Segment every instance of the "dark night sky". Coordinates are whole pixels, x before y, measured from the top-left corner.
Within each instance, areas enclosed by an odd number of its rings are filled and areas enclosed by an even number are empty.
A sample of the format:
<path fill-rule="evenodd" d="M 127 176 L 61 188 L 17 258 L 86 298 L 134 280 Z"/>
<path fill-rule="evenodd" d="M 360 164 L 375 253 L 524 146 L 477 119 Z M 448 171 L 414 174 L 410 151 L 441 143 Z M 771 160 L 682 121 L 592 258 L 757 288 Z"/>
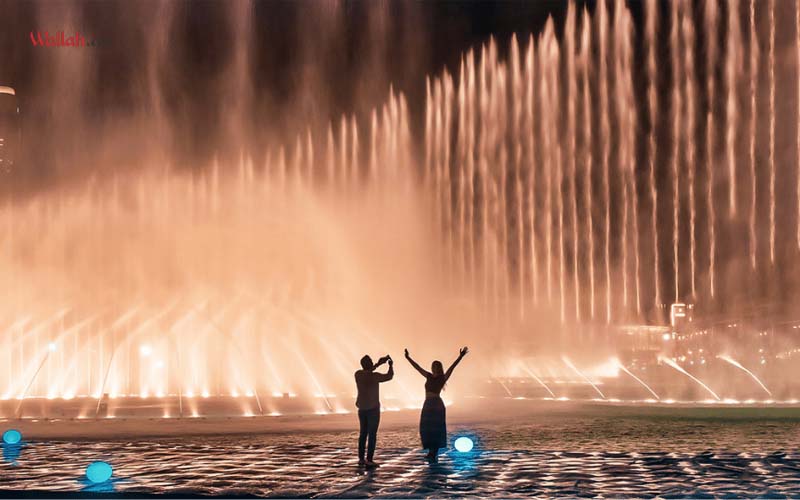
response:
<path fill-rule="evenodd" d="M 477 47 L 494 34 L 504 52 L 512 32 L 523 38 L 540 31 L 550 13 L 562 19 L 566 4 L 558 0 L 433 2 L 356 0 L 343 2 L 274 0 L 253 3 L 252 35 L 247 56 L 251 70 L 252 106 L 248 105 L 256 131 L 270 129 L 270 135 L 291 134 L 308 123 L 322 124 L 347 112 L 365 116 L 371 108 L 384 102 L 391 82 L 408 96 L 413 120 L 420 120 L 424 107 L 425 75 L 438 72 L 445 66 L 456 72 L 460 55 L 470 47 Z M 31 131 L 33 122 L 41 135 L 44 122 L 55 128 L 85 123 L 103 127 L 142 110 L 147 83 L 143 73 L 148 60 L 148 47 L 164 19 L 158 12 L 159 2 L 118 0 L 25 2 L 0 0 L 0 42 L 6 51 L 0 59 L 0 83 L 16 86 L 23 106 L 26 131 Z M 207 140 L 227 109 L 225 84 L 237 39 L 245 30 L 235 28 L 230 1 L 203 0 L 169 2 L 172 15 L 168 26 L 163 27 L 168 37 L 165 52 L 167 63 L 159 69 L 158 84 L 173 129 L 179 130 L 174 147 L 192 157 L 205 155 L 214 142 Z M 31 31 L 71 31 L 77 29 L 100 41 L 101 47 L 76 55 L 33 47 L 28 36 Z M 77 104 L 65 111 L 63 101 L 74 98 Z"/>

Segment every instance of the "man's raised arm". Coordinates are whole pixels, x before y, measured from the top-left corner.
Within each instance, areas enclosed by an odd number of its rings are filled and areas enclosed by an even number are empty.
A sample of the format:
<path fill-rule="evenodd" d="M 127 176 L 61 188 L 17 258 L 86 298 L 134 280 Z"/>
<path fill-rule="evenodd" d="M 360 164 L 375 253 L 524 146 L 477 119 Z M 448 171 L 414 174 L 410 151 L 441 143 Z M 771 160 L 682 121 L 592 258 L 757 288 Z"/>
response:
<path fill-rule="evenodd" d="M 377 380 L 380 382 L 384 382 L 388 381 L 392 379 L 394 374 L 393 363 L 393 362 L 390 357 L 388 361 L 389 365 L 389 368 L 386 374 L 384 374 L 376 373 Z"/>

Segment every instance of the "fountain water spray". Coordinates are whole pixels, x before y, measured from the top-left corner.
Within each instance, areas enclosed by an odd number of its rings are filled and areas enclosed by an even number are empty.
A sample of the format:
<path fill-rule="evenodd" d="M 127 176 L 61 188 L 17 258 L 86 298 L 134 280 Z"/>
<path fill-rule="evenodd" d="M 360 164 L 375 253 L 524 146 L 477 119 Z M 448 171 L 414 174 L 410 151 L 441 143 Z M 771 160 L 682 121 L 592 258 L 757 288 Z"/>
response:
<path fill-rule="evenodd" d="M 695 107 L 696 95 L 694 53 L 695 38 L 693 20 L 686 14 L 682 20 L 681 32 L 683 39 L 684 78 L 685 86 L 684 90 L 686 111 L 686 123 L 682 125 L 684 137 L 684 151 L 687 170 L 687 178 L 689 202 L 690 262 L 690 289 L 692 298 L 696 296 L 696 204 L 695 195 L 696 157 L 695 153 L 696 145 L 693 140 L 696 132 L 695 117 Z"/>
<path fill-rule="evenodd" d="M 552 390 L 545 384 L 543 380 L 539 377 L 523 363 L 520 363 L 521 368 L 534 379 L 538 383 L 554 398 L 556 397 Z"/>
<path fill-rule="evenodd" d="M 726 159 L 728 166 L 729 175 L 731 179 L 732 214 L 735 215 L 737 210 L 737 203 L 735 178 L 737 174 L 736 165 L 736 155 L 735 144 L 737 132 L 738 116 L 738 103 L 737 88 L 741 75 L 741 68 L 743 64 L 741 54 L 741 33 L 739 7 L 739 0 L 734 0 L 729 5 L 727 22 L 726 53 L 725 61 L 726 113 L 726 131 L 725 135 Z"/>
<path fill-rule="evenodd" d="M 749 167 L 751 192 L 750 201 L 749 227 L 750 261 L 752 269 L 756 270 L 757 258 L 756 221 L 757 195 L 756 154 L 756 135 L 757 113 L 756 108 L 758 73 L 758 62 L 759 58 L 758 43 L 755 20 L 755 0 L 750 0 L 749 19 L 749 36 L 750 40 L 749 47 L 749 69 L 750 83 L 749 88 L 750 94 Z M 734 188 L 731 186 L 731 203 L 733 204 L 733 196 Z M 732 185 L 736 180 L 730 179 Z"/>
<path fill-rule="evenodd" d="M 753 373 L 738 362 L 730 357 L 726 355 L 718 355 L 717 358 L 727 362 L 743 371 L 749 375 L 768 395 L 772 396 L 772 394 L 762 381 Z"/>
<path fill-rule="evenodd" d="M 627 123 L 629 115 L 627 111 L 628 107 L 625 79 L 626 71 L 625 67 L 628 63 L 625 51 L 625 17 L 622 2 L 615 0 L 614 31 L 614 82 L 614 94 L 615 110 L 620 127 L 619 142 L 617 153 L 618 174 L 614 176 L 619 178 L 620 184 L 618 191 L 622 194 L 622 216 L 619 233 L 619 244 L 621 256 L 622 280 L 622 298 L 623 308 L 627 310 L 629 305 L 629 251 L 628 225 L 630 206 L 630 197 L 628 186 L 629 168 L 631 168 L 629 161 L 629 132 L 632 126 Z"/>
<path fill-rule="evenodd" d="M 607 399 L 600 389 L 570 361 L 566 356 L 562 356 L 562 361 L 580 377 L 584 380 L 600 395 L 602 399 Z"/>
<path fill-rule="evenodd" d="M 707 204 L 709 250 L 708 254 L 709 260 L 708 270 L 709 274 L 709 292 L 712 299 L 715 294 L 715 286 L 716 236 L 715 232 L 716 210 L 714 199 L 714 190 L 715 178 L 714 173 L 715 151 L 715 116 L 713 110 L 715 102 L 715 79 L 713 78 L 717 53 L 717 36 L 706 36 L 706 45 L 707 60 L 706 64 L 707 86 L 707 91 L 709 106 L 706 116 L 706 174 L 707 178 L 705 195 Z M 706 0 L 704 12 L 705 33 L 717 34 L 717 4 L 711 0 Z"/>
<path fill-rule="evenodd" d="M 21 415 L 23 403 L 30 389 L 37 377 L 42 368 L 48 360 L 52 351 L 56 350 L 50 346 L 52 346 L 56 344 L 51 344 L 45 353 L 42 359 L 22 393 L 18 404 L 15 413 L 16 418 L 21 418 L 22 414 Z"/>
<path fill-rule="evenodd" d="M 531 256 L 531 284 L 534 306 L 538 306 L 539 256 L 537 249 L 537 216 L 536 203 L 537 183 L 537 165 L 536 156 L 538 152 L 535 146 L 536 137 L 534 116 L 536 99 L 534 81 L 536 77 L 535 48 L 533 36 L 529 40 L 526 55 L 526 66 L 525 70 L 526 80 L 526 126 L 530 131 L 526 135 L 529 166 L 528 167 L 528 207 L 529 241 Z"/>
<path fill-rule="evenodd" d="M 770 262 L 774 264 L 775 260 L 775 219 L 776 209 L 775 190 L 776 176 L 775 153 L 775 128 L 776 124 L 775 117 L 775 11 L 775 0 L 768 0 L 769 33 L 768 53 L 769 71 L 769 155 L 769 198 L 770 202 L 769 225 Z"/>
<path fill-rule="evenodd" d="M 671 121 L 673 125 L 672 138 L 673 145 L 671 160 L 671 168 L 673 195 L 672 203 L 673 215 L 673 233 L 672 237 L 673 251 L 674 298 L 677 303 L 680 299 L 680 275 L 679 242 L 680 231 L 679 227 L 680 207 L 680 164 L 681 142 L 685 128 L 683 123 L 681 93 L 679 85 L 674 85 L 671 97 Z M 672 2 L 671 9 L 670 53 L 672 58 L 672 65 L 673 81 L 678 82 L 684 81 L 681 69 L 681 59 L 683 55 L 681 47 L 680 27 L 683 16 L 683 2 Z"/>
<path fill-rule="evenodd" d="M 611 222 L 611 199 L 609 179 L 610 126 L 609 121 L 607 53 L 608 40 L 607 27 L 607 8 L 605 0 L 600 0 L 597 7 L 597 18 L 599 26 L 599 52 L 600 56 L 599 67 L 600 106 L 599 110 L 601 125 L 601 163 L 605 213 L 604 222 L 604 253 L 605 273 L 606 295 L 605 299 L 606 305 L 606 322 L 611 324 L 612 314 L 611 259 L 610 254 Z"/>
<path fill-rule="evenodd" d="M 543 184 L 545 209 L 544 214 L 547 273 L 547 290 L 548 304 L 552 304 L 553 296 L 553 193 L 553 177 L 552 168 L 555 156 L 554 145 L 556 141 L 552 138 L 554 131 L 549 127 L 541 127 L 543 152 L 542 156 L 544 164 L 544 175 Z M 553 23 L 549 22 L 546 26 L 539 45 L 540 91 L 541 114 L 551 119 L 557 113 L 552 109 L 556 100 L 552 94 L 556 86 L 550 83 L 554 78 L 554 64 L 556 60 L 550 49 L 555 47 L 553 28 Z"/>
<path fill-rule="evenodd" d="M 285 384 L 299 391 L 314 387 L 279 376 L 315 335 L 332 335 L 324 324 L 342 320 L 303 304 L 325 320 L 288 349 L 273 353 L 274 342 L 263 338 L 286 330 L 284 323 L 257 328 L 251 307 L 231 306 L 229 286 L 271 296 L 283 308 L 297 296 L 298 306 L 319 288 L 344 286 L 322 269 L 342 268 L 354 275 L 347 250 L 330 249 L 333 237 L 326 239 L 319 267 L 291 256 L 286 264 L 303 268 L 285 277 L 259 259 L 247 260 L 247 248 L 266 247 L 280 255 L 290 248 L 278 237 L 303 230 L 301 225 L 329 217 L 360 195 L 412 194 L 420 212 L 399 227 L 425 230 L 424 242 L 443 266 L 441 280 L 484 315 L 491 313 L 507 327 L 531 305 L 583 331 L 595 331 L 581 322 L 633 319 L 640 323 L 660 314 L 663 299 L 672 295 L 671 272 L 676 300 L 690 290 L 698 302 L 719 297 L 709 308 L 722 309 L 727 288 L 716 283 L 721 270 L 742 257 L 757 268 L 757 222 L 769 229 L 770 260 L 787 253 L 776 235 L 776 211 L 785 212 L 775 186 L 791 173 L 777 163 L 776 100 L 776 23 L 775 0 L 765 6 L 762 34 L 756 32 L 755 0 L 749 3 L 748 75 L 743 74 L 744 50 L 739 0 L 727 4 L 671 2 L 662 21 L 657 0 L 645 2 L 644 51 L 632 50 L 639 38 L 625 1 L 600 0 L 592 15 L 569 4 L 565 24 L 549 19 L 541 34 L 531 34 L 524 50 L 515 36 L 506 55 L 500 56 L 494 40 L 463 55 L 457 80 L 445 70 L 427 78 L 423 165 L 417 169 L 404 97 L 390 88 L 387 101 L 364 116 L 349 114 L 300 125 L 285 145 L 268 136 L 255 166 L 248 146 L 233 142 L 248 132 L 246 111 L 254 99 L 250 50 L 253 26 L 247 9 L 238 5 L 228 13 L 237 40 L 223 84 L 232 101 L 223 124 L 229 154 L 220 153 L 210 165 L 195 165 L 186 176 L 159 156 L 153 169 L 138 169 L 127 178 L 114 167 L 101 189 L 58 185 L 0 207 L 4 233 L 0 270 L 26 292 L 2 303 L 2 317 L 9 320 L 1 341 L 9 364 L 0 381 L 8 396 L 19 394 L 40 362 L 41 347 L 61 335 L 69 335 L 29 387 L 31 396 L 94 395 L 100 404 L 108 387 L 112 395 L 157 394 L 252 391 L 255 397 Z M 172 325 L 197 304 L 213 296 L 211 307 L 225 309 L 224 327 L 233 324 L 246 352 L 270 354 L 262 376 L 244 363 L 229 369 L 225 343 L 200 320 L 192 319 L 167 335 L 175 348 L 164 354 L 162 382 L 139 358 L 134 336 L 154 344 L 163 325 L 145 319 L 158 314 L 162 298 L 187 297 L 192 289 L 204 296 L 187 298 L 162 323 Z M 163 19 L 145 51 L 146 109 L 153 114 L 159 136 L 170 131 L 160 75 L 169 69 L 166 42 L 174 12 L 164 6 Z M 769 121 L 769 157 L 762 174 L 756 171 L 759 80 L 758 44 L 769 36 L 769 58 L 762 95 Z M 738 138 L 749 148 L 750 199 L 743 197 L 748 179 L 736 180 Z M 137 322 L 109 328 L 109 323 L 143 297 L 159 297 L 136 314 Z M 740 222 L 749 226 L 749 248 L 718 246 L 716 239 L 737 237 Z M 38 325 L 66 302 L 79 310 L 44 328 Z M 341 371 L 311 365 L 320 381 L 342 376 Z M 73 251 L 83 273 L 71 275 L 64 258 Z M 749 111 L 737 110 L 737 102 L 749 79 Z M 649 120 L 645 148 L 639 148 L 638 132 L 646 114 Z M 76 328 L 104 307 L 96 328 Z M 111 281 L 121 289 L 99 305 Z M 45 270 L 59 280 L 56 287 L 39 278 Z M 30 316 L 36 328 L 18 326 L 20 316 Z M 639 214 L 648 214 L 652 228 L 639 227 Z M 89 292 L 77 287 L 102 274 Z M 279 236 L 258 239 L 265 227 Z M 187 262 L 170 262 L 173 255 L 187 256 Z M 640 245 L 640 238 L 651 236 L 653 245 Z M 670 27 L 669 41 L 658 38 Z M 634 66 L 645 61 L 646 73 Z"/>
<path fill-rule="evenodd" d="M 713 396 L 716 400 L 720 401 L 721 399 L 716 393 L 700 380 L 689 373 L 681 367 L 671 359 L 666 357 L 659 357 L 659 360 L 665 363 L 681 373 L 682 373 L 694 381 Z"/>
<path fill-rule="evenodd" d="M 660 400 L 660 398 L 656 392 L 643 381 L 638 377 L 626 368 L 619 360 L 615 360 L 615 364 L 626 373 L 629 375 L 641 385 L 654 396 L 656 400 Z"/>
<path fill-rule="evenodd" d="M 578 97 L 577 84 L 578 79 L 575 56 L 576 52 L 575 46 L 576 32 L 575 24 L 576 20 L 575 5 L 569 4 L 566 31 L 567 35 L 565 56 L 567 60 L 567 71 L 568 89 L 567 102 L 568 106 L 567 119 L 567 133 L 569 149 L 567 156 L 569 167 L 567 171 L 569 178 L 569 193 L 572 235 L 571 239 L 572 249 L 572 265 L 575 320 L 581 322 L 581 302 L 579 276 L 579 255 L 578 246 L 580 241 L 578 225 L 577 184 L 578 175 L 576 158 L 577 152 L 576 129 L 576 102 Z"/>
<path fill-rule="evenodd" d="M 658 78 L 656 61 L 657 45 L 657 31 L 658 5 L 655 0 L 648 0 L 645 10 L 646 19 L 645 23 L 647 50 L 647 99 L 650 125 L 648 135 L 647 150 L 649 170 L 649 183 L 651 207 L 652 242 L 653 250 L 653 273 L 655 304 L 661 304 L 661 294 L 658 229 L 658 199 L 656 183 L 656 132 L 658 121 Z"/>
<path fill-rule="evenodd" d="M 590 318 L 594 321 L 596 312 L 595 299 L 595 246 L 594 229 L 593 192 L 592 181 L 593 175 L 592 128 L 591 93 L 590 89 L 591 81 L 591 25 L 588 12 L 584 9 L 582 19 L 581 51 L 582 89 L 584 122 L 582 127 L 583 135 L 584 187 L 584 199 L 585 211 L 584 216 L 587 224 L 588 242 L 589 283 L 590 303 Z"/>

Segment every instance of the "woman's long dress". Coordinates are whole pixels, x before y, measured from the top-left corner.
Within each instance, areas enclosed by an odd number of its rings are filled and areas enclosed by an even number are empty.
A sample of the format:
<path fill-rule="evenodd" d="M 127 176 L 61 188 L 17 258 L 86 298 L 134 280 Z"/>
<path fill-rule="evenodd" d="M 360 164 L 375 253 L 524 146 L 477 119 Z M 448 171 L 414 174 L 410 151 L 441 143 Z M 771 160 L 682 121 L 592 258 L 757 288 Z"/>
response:
<path fill-rule="evenodd" d="M 443 376 L 428 376 L 425 385 L 426 395 L 426 399 L 422 409 L 420 421 L 420 433 L 423 449 L 436 450 L 447 447 L 446 415 L 446 411 L 444 403 L 439 395 L 446 381 L 445 377 Z"/>

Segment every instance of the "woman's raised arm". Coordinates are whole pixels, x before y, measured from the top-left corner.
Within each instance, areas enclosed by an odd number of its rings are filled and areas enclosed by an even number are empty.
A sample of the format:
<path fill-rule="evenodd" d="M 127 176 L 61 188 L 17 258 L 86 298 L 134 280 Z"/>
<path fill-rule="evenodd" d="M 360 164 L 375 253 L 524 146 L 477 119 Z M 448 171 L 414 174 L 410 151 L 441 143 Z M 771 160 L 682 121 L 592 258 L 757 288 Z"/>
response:
<path fill-rule="evenodd" d="M 409 362 L 420 374 L 426 378 L 431 378 L 432 374 L 423 369 L 420 365 L 413 360 L 410 356 L 408 349 L 404 349 L 405 357 Z"/>
<path fill-rule="evenodd" d="M 466 346 L 461 349 L 458 357 L 452 364 L 448 369 L 445 374 L 445 380 L 448 380 L 455 368 L 464 356 L 469 352 Z"/>

